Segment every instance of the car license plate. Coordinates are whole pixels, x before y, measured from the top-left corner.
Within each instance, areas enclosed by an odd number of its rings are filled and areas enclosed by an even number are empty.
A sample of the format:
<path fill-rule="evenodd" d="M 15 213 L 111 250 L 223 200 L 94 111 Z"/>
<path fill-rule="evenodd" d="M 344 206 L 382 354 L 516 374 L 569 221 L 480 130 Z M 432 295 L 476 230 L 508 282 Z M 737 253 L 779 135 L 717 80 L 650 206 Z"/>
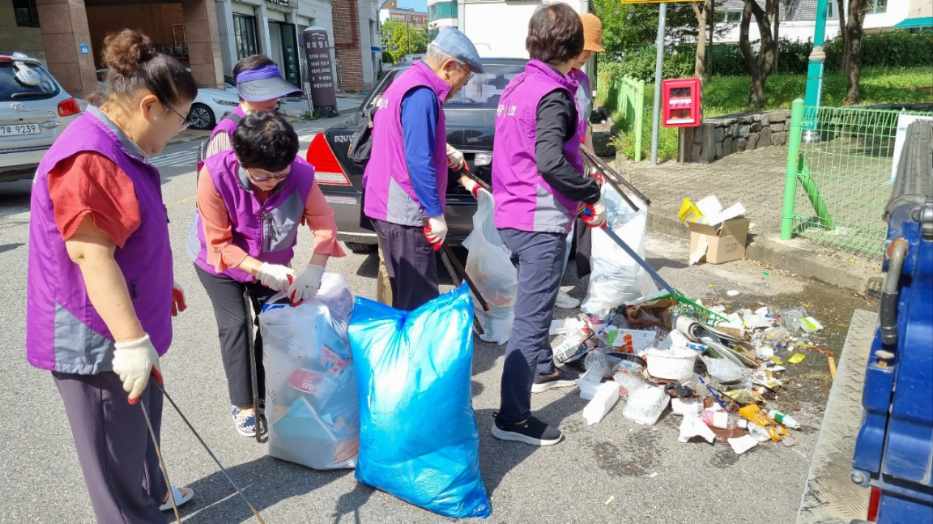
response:
<path fill-rule="evenodd" d="M 41 129 L 39 124 L 19 124 L 15 125 L 0 125 L 0 137 L 20 136 L 37 135 L 41 133 Z"/>

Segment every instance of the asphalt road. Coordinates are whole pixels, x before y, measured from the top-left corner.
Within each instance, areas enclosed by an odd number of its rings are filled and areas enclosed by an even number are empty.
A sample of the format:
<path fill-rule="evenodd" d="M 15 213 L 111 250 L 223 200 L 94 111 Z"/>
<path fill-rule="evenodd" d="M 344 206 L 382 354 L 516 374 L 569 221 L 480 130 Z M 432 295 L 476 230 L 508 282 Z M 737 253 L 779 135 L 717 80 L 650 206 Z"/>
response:
<path fill-rule="evenodd" d="M 621 404 L 598 425 L 585 427 L 581 413 L 584 403 L 573 388 L 534 396 L 533 407 L 546 421 L 559 422 L 567 438 L 558 446 L 542 449 L 494 440 L 489 433 L 493 411 L 497 409 L 503 347 L 477 343 L 473 377 L 474 407 L 481 433 L 481 469 L 492 500 L 494 522 L 792 522 L 797 511 L 829 384 L 824 360 L 815 353 L 788 372 L 788 387 L 778 401 L 804 425 L 792 447 L 766 445 L 737 457 L 727 445 L 677 442 L 678 417 L 667 413 L 655 427 L 641 427 L 621 417 Z M 186 289 L 189 309 L 176 320 L 174 345 L 162 362 L 166 386 L 268 522 L 434 522 L 447 520 L 355 482 L 352 471 L 319 472 L 269 458 L 261 445 L 237 435 L 231 423 L 214 319 L 205 293 L 197 281 L 184 247 L 194 208 L 195 184 L 193 172 L 197 143 L 175 144 L 153 160 L 164 176 L 164 196 L 170 215 L 177 278 Z M 0 185 L 0 347 L 4 348 L 4 365 L 0 367 L 0 522 L 86 522 L 94 520 L 61 402 L 48 373 L 31 368 L 23 356 L 29 182 Z M 651 238 L 648 244 L 650 260 L 675 287 L 711 302 L 751 305 L 760 303 L 783 307 L 803 304 L 826 325 L 825 340 L 838 353 L 852 309 L 873 307 L 857 296 L 744 262 L 686 267 L 686 243 L 668 238 Z M 166 406 L 162 438 L 173 481 L 194 487 L 198 498 L 183 510 L 189 522 L 242 522 L 253 518 L 177 416 Z M 356 294 L 375 297 L 375 258 L 353 255 L 331 262 L 329 269 L 343 273 Z M 303 230 L 297 252 L 302 259 L 308 251 L 309 235 Z M 726 290 L 739 290 L 739 297 L 727 298 Z M 310 127 L 301 129 L 306 146 Z"/>

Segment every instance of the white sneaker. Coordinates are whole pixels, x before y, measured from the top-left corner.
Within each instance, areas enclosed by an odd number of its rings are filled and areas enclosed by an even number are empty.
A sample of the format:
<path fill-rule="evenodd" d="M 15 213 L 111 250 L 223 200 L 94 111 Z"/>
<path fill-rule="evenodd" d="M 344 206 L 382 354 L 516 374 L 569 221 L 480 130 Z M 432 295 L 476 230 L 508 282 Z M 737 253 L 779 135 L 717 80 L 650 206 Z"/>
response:
<path fill-rule="evenodd" d="M 556 299 L 555 304 L 558 308 L 565 309 L 573 309 L 578 308 L 580 304 L 579 300 L 570 296 L 567 292 L 563 291 L 559 291 Z"/>

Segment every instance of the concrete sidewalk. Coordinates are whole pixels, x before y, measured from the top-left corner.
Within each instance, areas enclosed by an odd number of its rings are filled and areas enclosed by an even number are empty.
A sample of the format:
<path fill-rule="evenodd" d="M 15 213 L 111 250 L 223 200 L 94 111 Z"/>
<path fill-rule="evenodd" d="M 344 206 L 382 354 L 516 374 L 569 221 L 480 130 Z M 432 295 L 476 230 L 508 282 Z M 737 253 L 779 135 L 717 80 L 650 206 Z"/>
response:
<path fill-rule="evenodd" d="M 734 154 L 709 164 L 666 162 L 653 167 L 647 162 L 635 162 L 619 157 L 614 164 L 623 175 L 650 198 L 652 202 L 649 212 L 649 227 L 652 232 L 688 237 L 687 228 L 678 221 L 677 215 L 682 199 L 687 196 L 695 201 L 714 193 L 726 208 L 736 202 L 742 202 L 751 221 L 747 258 L 765 265 L 861 293 L 874 289 L 880 275 L 880 259 L 871 260 L 845 252 L 827 248 L 802 238 L 795 238 L 789 241 L 780 241 L 780 227 L 787 148 L 780 146 L 773 146 Z"/>

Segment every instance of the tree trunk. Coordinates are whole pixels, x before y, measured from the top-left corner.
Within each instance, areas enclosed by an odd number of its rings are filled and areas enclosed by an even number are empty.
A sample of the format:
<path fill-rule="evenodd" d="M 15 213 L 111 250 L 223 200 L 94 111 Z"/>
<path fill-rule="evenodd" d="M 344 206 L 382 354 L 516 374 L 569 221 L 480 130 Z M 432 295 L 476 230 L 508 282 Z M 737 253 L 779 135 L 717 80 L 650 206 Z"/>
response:
<path fill-rule="evenodd" d="M 861 44 L 863 33 L 863 24 L 865 13 L 865 8 L 863 0 L 849 0 L 849 14 L 846 26 L 846 44 L 848 91 L 847 95 L 843 102 L 844 105 L 854 105 L 859 103 L 861 99 L 860 92 L 860 76 Z"/>
<path fill-rule="evenodd" d="M 749 30 L 751 19 L 753 15 L 753 6 L 758 7 L 753 0 L 745 0 L 745 3 L 740 24 L 739 46 L 744 59 L 746 69 L 751 78 L 751 87 L 749 95 L 749 105 L 753 108 L 758 109 L 762 107 L 764 103 L 764 83 L 762 77 L 762 73 L 758 58 L 755 54 L 749 41 Z"/>
<path fill-rule="evenodd" d="M 712 56 L 713 52 L 714 35 L 715 29 L 715 6 L 716 0 L 707 0 L 709 5 L 707 19 L 709 27 L 709 32 L 706 56 L 707 60 L 705 68 L 709 75 L 713 73 L 713 60 Z"/>
<path fill-rule="evenodd" d="M 697 23 L 697 28 L 694 76 L 706 80 L 706 75 L 706 19 L 708 15 L 708 11 L 706 7 L 706 1 L 702 4 L 696 3 L 691 4 Z"/>
<path fill-rule="evenodd" d="M 846 21 L 845 8 L 846 0 L 837 0 L 837 14 L 840 30 L 839 35 L 842 44 L 843 54 L 840 71 L 844 72 L 848 71 L 848 50 L 846 42 Z"/>
<path fill-rule="evenodd" d="M 780 50 L 779 28 L 780 18 L 780 0 L 773 0 L 773 12 L 769 13 L 771 18 L 772 32 L 772 37 L 775 49 L 774 56 L 774 60 L 772 72 L 777 72 L 779 66 Z"/>

